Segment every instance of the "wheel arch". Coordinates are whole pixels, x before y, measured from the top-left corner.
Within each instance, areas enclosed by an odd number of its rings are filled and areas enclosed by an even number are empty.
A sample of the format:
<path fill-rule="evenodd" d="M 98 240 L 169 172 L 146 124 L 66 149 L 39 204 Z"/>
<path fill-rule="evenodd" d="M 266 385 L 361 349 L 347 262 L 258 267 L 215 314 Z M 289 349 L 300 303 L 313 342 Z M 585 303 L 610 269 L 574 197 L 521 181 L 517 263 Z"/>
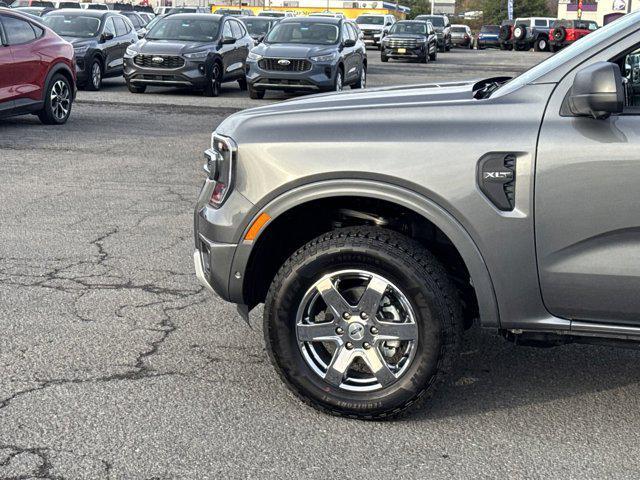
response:
<path fill-rule="evenodd" d="M 54 75 L 59 74 L 64 75 L 71 84 L 72 90 L 73 99 L 75 99 L 75 85 L 76 87 L 75 77 L 70 67 L 64 62 L 60 61 L 53 64 L 46 76 L 43 84 L 42 95 L 42 99 L 44 102 L 44 96 L 50 82 Z"/>
<path fill-rule="evenodd" d="M 319 234 L 326 233 L 327 229 L 318 219 L 321 213 L 326 213 L 330 201 L 340 199 L 340 205 L 351 207 L 353 202 L 373 202 L 386 208 L 396 208 L 402 212 L 411 212 L 417 220 L 434 227 L 434 231 L 441 232 L 458 254 L 467 272 L 475 299 L 477 311 L 482 326 L 499 328 L 499 314 L 492 281 L 483 257 L 475 242 L 459 221 L 437 203 L 430 199 L 406 188 L 382 182 L 365 180 L 327 180 L 304 185 L 285 192 L 254 212 L 253 219 L 257 219 L 264 212 L 271 218 L 253 241 L 243 240 L 254 220 L 249 223 L 242 233 L 234 259 L 232 272 L 244 272 L 243 279 L 231 274 L 229 292 L 233 300 L 251 307 L 263 300 L 262 296 L 276 273 L 279 262 L 272 251 L 274 240 L 281 246 L 285 238 L 296 246 L 290 254 Z M 276 264 L 269 267 L 269 261 Z"/>

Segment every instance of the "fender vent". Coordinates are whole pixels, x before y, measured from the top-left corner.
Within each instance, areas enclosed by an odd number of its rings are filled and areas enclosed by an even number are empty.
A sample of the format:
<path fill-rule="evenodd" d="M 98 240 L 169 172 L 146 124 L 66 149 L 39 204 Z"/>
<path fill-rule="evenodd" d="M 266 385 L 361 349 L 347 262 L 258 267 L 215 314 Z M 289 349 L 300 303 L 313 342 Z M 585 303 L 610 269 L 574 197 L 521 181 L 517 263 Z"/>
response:
<path fill-rule="evenodd" d="M 515 204 L 516 178 L 516 156 L 511 153 L 491 153 L 482 157 L 478 164 L 478 176 L 477 180 L 480 189 L 487 198 L 501 211 L 513 211 Z"/>

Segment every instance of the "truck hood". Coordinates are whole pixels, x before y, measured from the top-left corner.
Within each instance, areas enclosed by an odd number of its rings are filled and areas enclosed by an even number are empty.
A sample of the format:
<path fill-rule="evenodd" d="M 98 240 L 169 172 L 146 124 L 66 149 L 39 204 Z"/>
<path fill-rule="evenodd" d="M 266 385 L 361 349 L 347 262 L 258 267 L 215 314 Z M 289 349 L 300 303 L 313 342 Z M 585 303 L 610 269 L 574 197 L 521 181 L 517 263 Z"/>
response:
<path fill-rule="evenodd" d="M 229 117 L 219 125 L 217 131 L 222 134 L 232 136 L 237 127 L 247 120 L 258 117 L 305 113 L 315 111 L 325 113 L 335 110 L 337 115 L 341 115 L 345 110 L 354 109 L 366 111 L 377 108 L 387 108 L 394 105 L 404 105 L 445 102 L 458 100 L 473 102 L 473 87 L 477 80 L 463 82 L 437 83 L 420 85 L 371 88 L 334 93 L 316 94 L 261 107 L 245 110 Z"/>
<path fill-rule="evenodd" d="M 424 42 L 426 40 L 426 36 L 425 35 L 413 34 L 390 34 L 385 37 L 387 39 L 411 39 Z"/>

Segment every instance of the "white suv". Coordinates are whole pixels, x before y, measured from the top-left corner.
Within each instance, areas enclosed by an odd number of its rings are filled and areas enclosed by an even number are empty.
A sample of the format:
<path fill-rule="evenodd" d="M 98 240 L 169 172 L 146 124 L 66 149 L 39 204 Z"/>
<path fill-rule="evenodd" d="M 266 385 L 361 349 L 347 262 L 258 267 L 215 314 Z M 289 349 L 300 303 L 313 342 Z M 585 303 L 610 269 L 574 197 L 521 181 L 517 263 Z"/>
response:
<path fill-rule="evenodd" d="M 364 14 L 357 17 L 355 21 L 359 27 L 363 34 L 363 39 L 366 44 L 371 44 L 379 48 L 382 40 L 388 33 L 390 29 L 396 21 L 395 16 L 388 14 L 373 14 Z"/>

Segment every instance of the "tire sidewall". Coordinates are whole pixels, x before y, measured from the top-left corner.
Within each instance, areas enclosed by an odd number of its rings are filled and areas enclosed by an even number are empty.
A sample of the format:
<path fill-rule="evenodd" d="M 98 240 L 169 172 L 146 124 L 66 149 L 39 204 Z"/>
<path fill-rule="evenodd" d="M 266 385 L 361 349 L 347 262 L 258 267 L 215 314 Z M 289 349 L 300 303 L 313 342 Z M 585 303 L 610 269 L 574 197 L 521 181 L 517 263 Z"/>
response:
<path fill-rule="evenodd" d="M 272 287 L 273 295 L 268 298 L 265 319 L 265 336 L 274 362 L 294 390 L 301 393 L 330 410 L 346 411 L 355 414 L 364 410 L 373 414 L 401 409 L 425 392 L 425 386 L 435 383 L 445 341 L 442 326 L 446 319 L 447 306 L 437 294 L 437 285 L 410 261 L 394 249 L 383 243 L 372 248 L 370 239 L 365 246 L 355 239 L 351 239 L 351 245 L 329 250 L 307 258 L 292 268 L 286 276 L 276 278 L 279 284 Z M 371 392 L 352 392 L 335 387 L 324 381 L 306 364 L 297 342 L 295 327 L 297 310 L 306 291 L 325 274 L 348 268 L 358 268 L 382 275 L 404 293 L 415 312 L 419 335 L 416 353 L 412 363 L 399 380 L 386 388 Z"/>
<path fill-rule="evenodd" d="M 44 108 L 44 118 L 46 119 L 46 123 L 58 125 L 66 124 L 71 114 L 73 103 L 73 96 L 71 83 L 69 81 L 64 75 L 56 74 L 50 80 L 45 92 L 46 95 Z M 70 97 L 69 110 L 64 119 L 57 119 L 53 113 L 51 97 L 51 93 L 54 86 L 58 81 L 64 81 L 70 93 Z"/>

